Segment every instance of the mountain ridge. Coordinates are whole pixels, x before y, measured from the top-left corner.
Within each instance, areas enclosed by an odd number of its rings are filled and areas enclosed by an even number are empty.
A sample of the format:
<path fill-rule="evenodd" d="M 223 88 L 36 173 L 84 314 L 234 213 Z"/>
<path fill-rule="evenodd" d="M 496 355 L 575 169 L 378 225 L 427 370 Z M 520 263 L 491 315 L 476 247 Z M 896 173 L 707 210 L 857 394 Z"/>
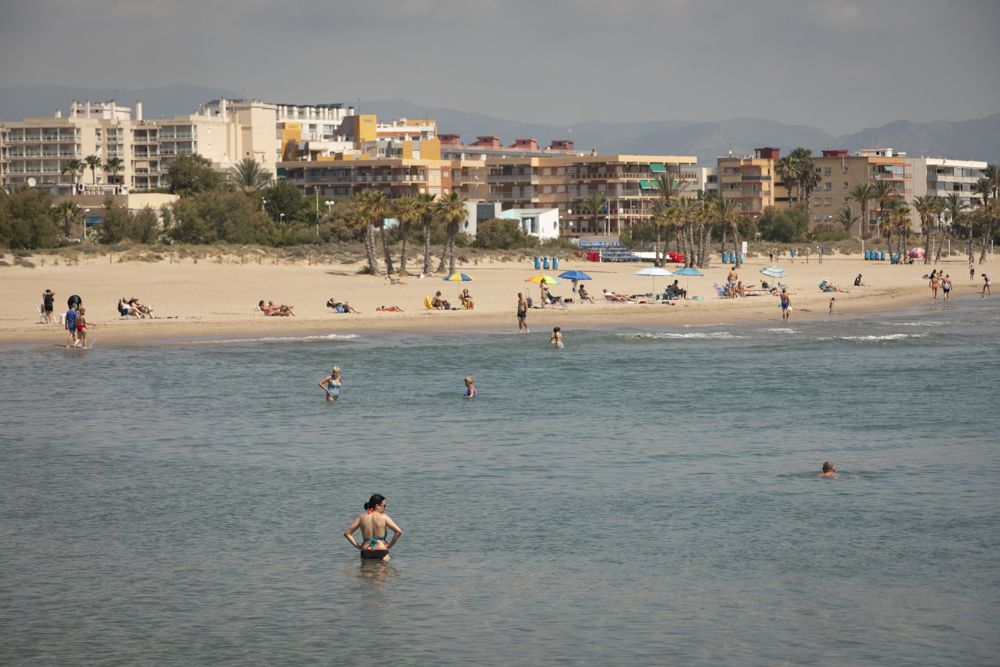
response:
<path fill-rule="evenodd" d="M 771 145 L 782 149 L 783 154 L 800 145 L 818 153 L 825 148 L 840 148 L 852 151 L 875 146 L 890 147 L 913 156 L 926 155 L 949 158 L 1000 162 L 1000 113 L 972 120 L 916 122 L 903 119 L 837 136 L 824 130 L 802 124 L 791 124 L 744 115 L 722 120 L 659 120 L 640 122 L 613 122 L 596 120 L 560 125 L 527 122 L 491 116 L 487 113 L 423 106 L 399 98 L 361 102 L 357 107 L 361 113 L 374 113 L 386 120 L 403 117 L 436 119 L 439 132 L 458 134 L 469 144 L 479 135 L 498 136 L 506 146 L 518 138 L 535 138 L 543 147 L 555 139 L 571 139 L 578 150 L 623 154 L 694 155 L 702 165 L 715 165 L 717 156 L 751 154 L 754 148 Z M 192 113 L 199 105 L 218 97 L 236 98 L 248 97 L 229 90 L 180 83 L 143 89 L 96 89 L 46 85 L 0 88 L 0 122 L 51 115 L 57 110 L 67 111 L 71 100 L 114 100 L 132 106 L 141 99 L 145 118 L 165 118 Z"/>

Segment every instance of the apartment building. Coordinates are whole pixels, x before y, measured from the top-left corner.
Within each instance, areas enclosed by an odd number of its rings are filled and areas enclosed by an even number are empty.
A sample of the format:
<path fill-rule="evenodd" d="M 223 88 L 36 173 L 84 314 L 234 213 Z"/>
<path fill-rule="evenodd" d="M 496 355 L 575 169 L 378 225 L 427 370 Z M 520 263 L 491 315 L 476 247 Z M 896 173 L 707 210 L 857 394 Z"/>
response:
<path fill-rule="evenodd" d="M 459 134 L 440 134 L 439 138 L 441 145 L 441 157 L 445 159 L 478 160 L 500 157 L 547 157 L 555 155 L 581 155 L 575 150 L 573 141 L 561 139 L 551 141 L 549 146 L 540 146 L 535 138 L 517 138 L 513 144 L 504 146 L 498 137 L 490 135 L 480 136 L 471 144 L 464 144 Z"/>
<path fill-rule="evenodd" d="M 224 171 L 246 157 L 256 159 L 268 171 L 274 172 L 279 145 L 275 136 L 276 106 L 256 101 L 231 101 L 222 99 L 210 102 L 192 114 L 169 119 L 143 120 L 141 103 L 136 103 L 134 119 L 131 109 L 113 102 L 73 102 L 66 117 L 60 111 L 52 118 L 32 118 L 0 125 L 0 185 L 8 189 L 26 185 L 45 187 L 57 194 L 77 193 L 90 195 L 125 194 L 130 190 L 148 191 L 167 187 L 166 176 L 172 161 L 180 156 L 198 154 L 208 159 L 217 170 Z M 81 161 L 92 154 L 100 159 L 101 167 L 79 173 L 65 172 L 66 163 L 73 159 Z"/>
<path fill-rule="evenodd" d="M 913 197 L 911 167 L 905 154 L 895 154 L 892 148 L 872 148 L 849 154 L 847 150 L 840 149 L 824 150 L 821 155 L 813 158 L 820 181 L 810 198 L 811 225 L 834 221 L 839 210 L 848 205 L 856 215 L 861 213 L 861 205 L 849 194 L 858 185 L 885 182 L 892 186 L 892 196 L 887 203 L 901 200 L 911 204 Z M 877 200 L 869 202 L 869 220 L 860 222 L 867 225 L 867 231 L 873 231 L 883 213 Z"/>
<path fill-rule="evenodd" d="M 349 198 L 362 191 L 373 189 L 380 190 L 392 198 L 424 194 L 442 195 L 451 192 L 453 163 L 448 160 L 405 158 L 385 158 L 381 159 L 298 161 L 281 162 L 278 166 L 278 177 L 289 181 L 298 187 L 306 194 L 342 198 Z"/>
<path fill-rule="evenodd" d="M 961 196 L 963 207 L 975 207 L 982 204 L 982 195 L 974 192 L 973 188 L 979 179 L 983 177 L 989 163 L 981 161 L 958 160 L 932 157 L 922 157 L 918 158 L 909 158 L 912 180 L 913 198 L 930 196 L 944 198 L 956 192 Z M 919 215 L 914 211 L 910 211 L 915 229 L 920 227 Z"/>
<path fill-rule="evenodd" d="M 656 180 L 660 175 L 672 173 L 680 183 L 692 184 L 696 178 L 693 172 L 697 159 L 693 156 L 592 155 L 562 155 L 543 157 L 495 157 L 486 159 L 491 200 L 501 203 L 503 208 L 542 209 L 557 208 L 564 223 L 562 231 L 563 236 L 578 236 L 582 234 L 616 235 L 632 224 L 649 220 L 659 196 Z M 598 222 L 581 210 L 581 202 L 594 195 L 605 196 L 608 201 L 605 213 Z"/>
<path fill-rule="evenodd" d="M 767 207 L 787 208 L 789 201 L 788 191 L 784 182 L 780 181 L 775 168 L 780 156 L 780 149 L 775 147 L 755 148 L 753 155 L 719 157 L 717 161 L 717 174 L 718 192 L 722 198 L 735 200 L 743 214 L 750 216 L 760 216 Z"/>

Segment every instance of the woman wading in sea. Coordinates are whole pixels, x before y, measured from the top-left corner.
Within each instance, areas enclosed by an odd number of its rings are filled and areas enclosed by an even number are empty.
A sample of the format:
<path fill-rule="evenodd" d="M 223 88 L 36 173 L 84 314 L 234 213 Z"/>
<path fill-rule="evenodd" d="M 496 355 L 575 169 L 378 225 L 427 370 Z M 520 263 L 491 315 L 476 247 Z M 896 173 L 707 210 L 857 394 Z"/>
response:
<path fill-rule="evenodd" d="M 398 526 L 385 511 L 386 501 L 385 497 L 379 494 L 373 494 L 364 506 L 365 512 L 354 519 L 344 531 L 344 536 L 355 548 L 359 549 L 362 559 L 390 561 L 389 551 L 403 533 Z M 360 529 L 363 538 L 360 544 L 356 541 L 354 535 Z M 387 541 L 387 529 L 391 529 L 394 533 L 391 541 Z"/>

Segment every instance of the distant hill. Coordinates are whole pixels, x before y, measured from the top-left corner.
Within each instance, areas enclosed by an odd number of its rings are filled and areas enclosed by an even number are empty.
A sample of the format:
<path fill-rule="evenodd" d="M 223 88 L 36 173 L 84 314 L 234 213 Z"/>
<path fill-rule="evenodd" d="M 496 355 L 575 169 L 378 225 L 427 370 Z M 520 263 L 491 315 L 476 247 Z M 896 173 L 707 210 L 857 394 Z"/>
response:
<path fill-rule="evenodd" d="M 594 121 L 564 125 L 528 123 L 479 113 L 421 106 L 401 99 L 361 102 L 361 113 L 373 113 L 386 120 L 403 117 L 437 119 L 440 133 L 457 133 L 470 144 L 478 135 L 496 135 L 507 146 L 518 138 L 535 138 L 543 146 L 555 139 L 571 139 L 580 151 L 595 149 L 602 153 L 684 155 L 696 155 L 702 165 L 714 165 L 718 156 L 750 154 L 758 146 L 777 146 L 785 153 L 800 145 L 817 153 L 826 148 L 845 148 L 852 151 L 877 145 L 907 152 L 911 156 L 928 155 L 958 159 L 974 159 L 1000 163 L 1000 114 L 970 121 L 917 123 L 903 120 L 837 137 L 821 129 L 803 125 L 791 125 L 754 117 L 741 117 L 718 121 L 690 121 L 670 120 L 624 123 Z M 143 102 L 145 119 L 189 114 L 205 102 L 218 97 L 237 98 L 243 96 L 229 90 L 178 84 L 139 90 L 90 89 L 55 86 L 18 86 L 0 89 L 0 120 L 17 120 L 33 116 L 48 116 L 61 109 L 65 114 L 72 100 L 114 100 L 133 107 L 137 99 Z"/>
<path fill-rule="evenodd" d="M 536 138 L 540 145 L 547 145 L 553 139 L 572 139 L 579 150 L 595 148 L 600 152 L 630 154 L 696 155 L 701 164 L 713 165 L 716 157 L 732 153 L 738 155 L 749 154 L 758 146 L 777 146 L 785 153 L 798 146 L 810 148 L 817 154 L 825 148 L 845 148 L 852 151 L 875 146 L 892 147 L 913 156 L 928 155 L 958 159 L 974 159 L 1000 163 L 1000 114 L 980 119 L 957 122 L 938 121 L 926 123 L 900 121 L 838 137 L 815 127 L 785 124 L 760 118 L 744 117 L 720 121 L 656 121 L 633 123 L 588 122 L 561 126 L 527 123 L 446 108 L 423 107 L 403 100 L 361 102 L 362 113 L 375 113 L 386 119 L 401 117 L 437 119 L 440 132 L 460 134 L 464 141 L 471 142 L 478 135 L 497 135 L 506 146 L 518 138 Z"/>
<path fill-rule="evenodd" d="M 65 117 L 72 100 L 95 102 L 113 99 L 119 104 L 134 108 L 136 100 L 143 102 L 143 115 L 146 119 L 171 117 L 190 114 L 205 102 L 219 97 L 238 98 L 238 94 L 228 90 L 208 88 L 187 84 L 178 84 L 137 90 L 123 89 L 95 89 L 45 85 L 27 86 L 17 86 L 0 89 L 0 120 L 20 120 L 27 117 L 53 116 L 60 109 Z"/>

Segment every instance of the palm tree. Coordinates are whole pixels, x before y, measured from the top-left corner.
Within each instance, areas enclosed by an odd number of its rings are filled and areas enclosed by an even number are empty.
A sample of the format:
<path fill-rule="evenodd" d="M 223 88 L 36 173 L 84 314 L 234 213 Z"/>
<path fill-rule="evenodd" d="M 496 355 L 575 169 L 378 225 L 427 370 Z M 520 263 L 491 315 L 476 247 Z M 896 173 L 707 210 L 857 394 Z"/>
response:
<path fill-rule="evenodd" d="M 861 216 L 863 223 L 861 230 L 861 239 L 867 238 L 869 230 L 870 219 L 869 214 L 869 203 L 873 197 L 873 188 L 868 182 L 855 186 L 850 192 L 851 197 L 861 205 Z"/>
<path fill-rule="evenodd" d="M 110 174 L 109 183 L 113 180 L 116 174 L 124 171 L 125 167 L 123 160 L 117 157 L 111 157 L 104 164 L 104 170 Z"/>
<path fill-rule="evenodd" d="M 774 170 L 776 174 L 784 183 L 789 195 L 790 205 L 791 207 L 792 193 L 792 188 L 797 182 L 797 170 L 796 166 L 790 157 L 787 156 L 778 160 L 775 165 Z"/>
<path fill-rule="evenodd" d="M 583 214 L 591 217 L 593 234 L 597 232 L 600 228 L 600 220 L 604 213 L 604 209 L 609 205 L 610 201 L 603 192 L 597 192 L 580 201 L 580 207 Z"/>
<path fill-rule="evenodd" d="M 979 261 L 980 265 L 985 262 L 988 244 L 993 235 L 998 218 L 998 202 L 1000 202 L 1000 166 L 990 163 L 984 171 L 984 176 L 974 185 L 973 189 L 981 194 L 983 199 L 983 214 L 985 218 L 986 228 L 983 237 Z"/>
<path fill-rule="evenodd" d="M 84 162 L 91 171 L 92 173 L 92 181 L 95 186 L 96 184 L 96 169 L 101 168 L 102 166 L 102 160 L 96 155 L 89 155 L 84 158 Z"/>
<path fill-rule="evenodd" d="M 383 222 L 388 205 L 384 193 L 378 190 L 369 189 L 356 194 L 353 199 L 357 206 L 358 215 L 357 224 L 364 226 L 364 239 L 366 255 L 369 266 L 369 270 L 372 275 L 380 275 L 378 263 L 375 252 L 374 229 L 375 225 Z"/>
<path fill-rule="evenodd" d="M 809 214 L 809 200 L 812 192 L 819 184 L 821 180 L 812 157 L 811 150 L 804 148 L 796 148 L 787 156 L 792 165 L 792 174 L 797 183 L 797 187 L 807 218 Z"/>
<path fill-rule="evenodd" d="M 69 201 L 64 201 L 55 207 L 57 214 L 64 221 L 64 233 L 66 237 L 71 237 L 74 231 L 73 228 L 80 210 L 77 205 Z"/>
<path fill-rule="evenodd" d="M 934 224 L 935 219 L 942 209 L 943 205 L 937 197 L 931 196 L 927 196 L 921 197 L 919 196 L 914 199 L 913 206 L 921 220 L 921 232 L 924 238 L 924 264 L 930 264 L 932 259 L 930 250 L 931 234 Z"/>
<path fill-rule="evenodd" d="M 686 183 L 675 178 L 673 173 L 669 171 L 658 176 L 655 182 L 659 195 L 659 199 L 653 206 L 653 220 L 657 235 L 656 248 L 656 265 L 661 267 L 664 263 L 665 247 L 661 250 L 661 228 L 665 223 L 673 201 L 676 197 L 680 196 L 686 187 Z"/>
<path fill-rule="evenodd" d="M 426 275 L 430 273 L 431 267 L 430 244 L 431 238 L 431 229 L 434 219 L 434 207 L 435 195 L 427 193 L 419 193 L 415 199 L 417 203 L 422 230 L 423 242 L 423 266 L 422 273 Z"/>
<path fill-rule="evenodd" d="M 878 180 L 872 187 L 872 198 L 878 201 L 879 212 L 877 225 L 881 225 L 884 216 L 890 212 L 888 205 L 894 194 L 894 188 L 888 181 Z"/>
<path fill-rule="evenodd" d="M 957 192 L 951 192 L 943 199 L 943 210 L 947 210 L 950 215 L 950 225 L 953 226 L 961 222 L 962 214 L 964 207 L 961 195 Z M 971 264 L 973 260 L 973 227 L 970 223 L 968 233 L 968 259 Z"/>
<path fill-rule="evenodd" d="M 686 266 L 691 267 L 697 264 L 699 259 L 695 257 L 696 249 L 696 230 L 701 209 L 701 203 L 691 197 L 681 197 L 676 204 L 676 215 L 682 239 L 682 248 L 686 261 Z"/>
<path fill-rule="evenodd" d="M 409 233 L 412 225 L 421 219 L 421 206 L 418 200 L 413 197 L 404 197 L 395 201 L 392 208 L 395 216 L 399 223 L 399 230 L 401 238 L 401 243 L 399 275 L 409 275 L 406 269 Z"/>
<path fill-rule="evenodd" d="M 248 194 L 255 192 L 267 186 L 272 180 L 270 173 L 263 170 L 262 166 L 255 160 L 251 158 L 245 158 L 229 169 L 228 173 L 229 179 L 235 186 L 245 193 Z"/>
<path fill-rule="evenodd" d="M 715 196 L 711 201 L 709 205 L 709 210 L 716 222 L 723 231 L 732 230 L 734 249 L 738 249 L 740 245 L 739 225 L 742 220 L 742 215 L 738 206 L 734 199 L 719 196 Z M 742 253 L 737 250 L 735 254 L 737 259 L 736 266 L 742 265 Z"/>
<path fill-rule="evenodd" d="M 838 210 L 834 220 L 843 226 L 845 232 L 849 233 L 853 227 L 853 225 L 861 220 L 861 216 L 853 213 L 852 209 L 849 205 L 845 205 L 844 207 Z"/>
<path fill-rule="evenodd" d="M 86 166 L 82 161 L 76 159 L 72 159 L 64 162 L 60 170 L 63 175 L 68 173 L 72 175 L 74 188 L 77 183 L 77 176 L 83 173 Z"/>
<path fill-rule="evenodd" d="M 458 192 L 452 191 L 436 203 L 435 210 L 437 216 L 445 226 L 446 236 L 446 243 L 439 270 L 443 270 L 446 259 L 448 264 L 448 274 L 455 273 L 455 239 L 460 229 L 461 223 L 467 219 L 468 212 L 465 206 L 465 201 Z"/>

